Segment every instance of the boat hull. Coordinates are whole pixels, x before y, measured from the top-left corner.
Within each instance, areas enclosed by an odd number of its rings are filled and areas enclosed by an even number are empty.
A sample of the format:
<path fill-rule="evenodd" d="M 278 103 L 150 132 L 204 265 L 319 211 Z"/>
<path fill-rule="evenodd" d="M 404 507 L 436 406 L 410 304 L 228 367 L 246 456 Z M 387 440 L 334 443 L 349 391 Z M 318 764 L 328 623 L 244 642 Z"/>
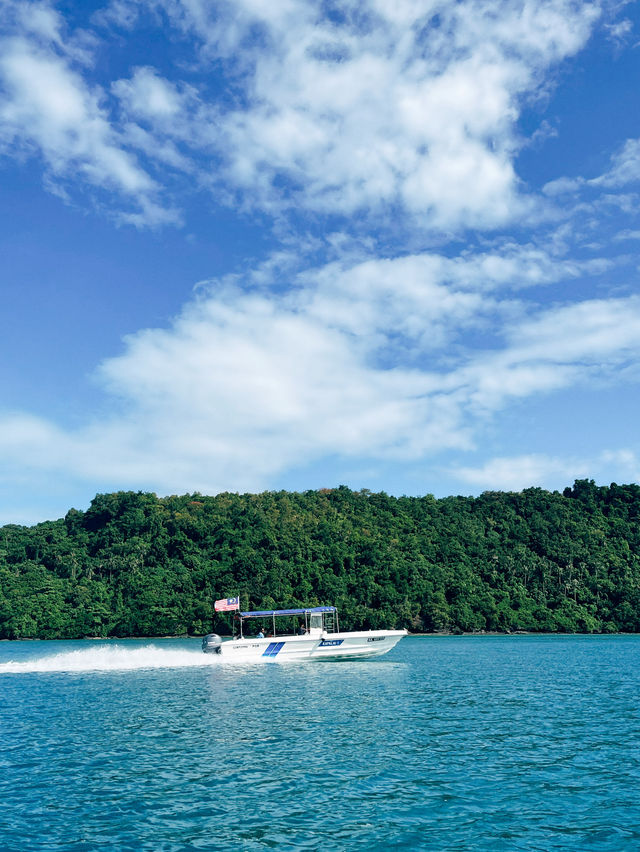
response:
<path fill-rule="evenodd" d="M 278 636 L 270 638 L 248 638 L 223 641 L 216 652 L 226 661 L 249 662 L 277 662 L 303 660 L 349 660 L 375 657 L 384 655 L 389 651 L 407 634 L 407 630 L 379 630 L 295 636 Z"/>

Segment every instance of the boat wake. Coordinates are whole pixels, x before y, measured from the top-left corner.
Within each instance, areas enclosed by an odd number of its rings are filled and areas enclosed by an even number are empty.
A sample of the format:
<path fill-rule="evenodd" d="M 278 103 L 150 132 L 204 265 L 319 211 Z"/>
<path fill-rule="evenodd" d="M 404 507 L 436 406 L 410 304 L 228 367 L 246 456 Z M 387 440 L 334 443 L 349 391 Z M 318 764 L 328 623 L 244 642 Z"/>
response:
<path fill-rule="evenodd" d="M 131 671 L 136 670 L 199 667 L 211 667 L 220 664 L 220 658 L 214 655 L 207 655 L 198 650 L 186 650 L 162 648 L 152 644 L 136 648 L 129 648 L 111 644 L 54 654 L 26 660 L 13 660 L 0 663 L 0 674 L 16 673 Z"/>

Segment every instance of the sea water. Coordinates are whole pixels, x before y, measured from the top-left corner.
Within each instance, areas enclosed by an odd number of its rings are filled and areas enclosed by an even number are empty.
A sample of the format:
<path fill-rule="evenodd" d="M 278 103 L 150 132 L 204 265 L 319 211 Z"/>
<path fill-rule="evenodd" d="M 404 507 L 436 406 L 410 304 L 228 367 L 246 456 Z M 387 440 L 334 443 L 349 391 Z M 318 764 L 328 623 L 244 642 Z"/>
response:
<path fill-rule="evenodd" d="M 384 658 L 355 662 L 271 663 L 238 666 L 200 652 L 198 640 L 152 640 L 0 643 L 0 851 L 103 850 L 392 850 L 640 850 L 640 637 L 408 637 Z"/>

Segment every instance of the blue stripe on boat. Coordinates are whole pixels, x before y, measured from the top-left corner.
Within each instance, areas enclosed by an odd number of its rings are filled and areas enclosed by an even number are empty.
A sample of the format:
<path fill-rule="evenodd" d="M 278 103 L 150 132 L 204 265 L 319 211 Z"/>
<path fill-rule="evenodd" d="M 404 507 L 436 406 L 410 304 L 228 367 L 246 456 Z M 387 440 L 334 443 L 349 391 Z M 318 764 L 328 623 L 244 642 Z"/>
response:
<path fill-rule="evenodd" d="M 271 642 L 267 647 L 263 653 L 263 656 L 271 657 L 275 657 L 286 643 L 282 642 Z"/>

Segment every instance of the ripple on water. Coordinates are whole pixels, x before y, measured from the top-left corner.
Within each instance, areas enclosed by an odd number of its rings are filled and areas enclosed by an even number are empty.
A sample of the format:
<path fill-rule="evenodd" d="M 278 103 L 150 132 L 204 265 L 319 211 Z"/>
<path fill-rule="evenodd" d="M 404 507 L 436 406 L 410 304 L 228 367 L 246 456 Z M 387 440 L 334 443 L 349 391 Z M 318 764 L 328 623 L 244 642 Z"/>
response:
<path fill-rule="evenodd" d="M 637 701 L 640 673 L 640 637 L 429 637 L 404 639 L 389 656 L 368 662 L 221 667 L 199 652 L 196 640 L 102 643 L 1 643 L 0 648 L 0 849 L 5 850 L 172 850 L 390 850 L 622 850 L 640 848 L 640 807 L 636 793 L 640 774 L 640 717 Z"/>

